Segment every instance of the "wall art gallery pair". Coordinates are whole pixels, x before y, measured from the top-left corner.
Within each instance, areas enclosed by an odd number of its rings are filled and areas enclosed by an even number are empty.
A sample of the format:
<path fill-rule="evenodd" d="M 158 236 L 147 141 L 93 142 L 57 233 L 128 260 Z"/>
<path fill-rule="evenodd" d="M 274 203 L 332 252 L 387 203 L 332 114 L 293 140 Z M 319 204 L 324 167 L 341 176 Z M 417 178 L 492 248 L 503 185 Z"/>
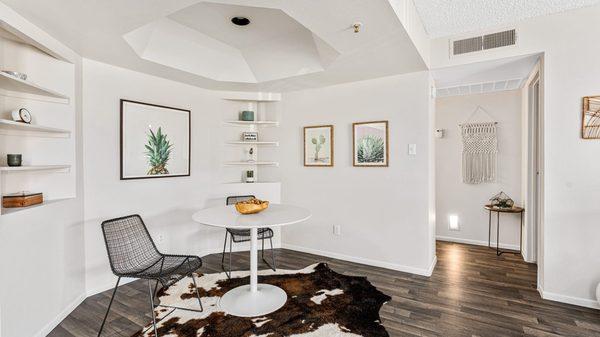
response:
<path fill-rule="evenodd" d="M 388 128 L 388 121 L 373 121 L 367 122 L 353 123 L 353 166 L 360 167 L 387 167 L 389 159 Z M 304 166 L 317 167 L 332 167 L 334 164 L 334 125 L 320 125 L 318 126 L 310 126 L 304 127 Z"/>

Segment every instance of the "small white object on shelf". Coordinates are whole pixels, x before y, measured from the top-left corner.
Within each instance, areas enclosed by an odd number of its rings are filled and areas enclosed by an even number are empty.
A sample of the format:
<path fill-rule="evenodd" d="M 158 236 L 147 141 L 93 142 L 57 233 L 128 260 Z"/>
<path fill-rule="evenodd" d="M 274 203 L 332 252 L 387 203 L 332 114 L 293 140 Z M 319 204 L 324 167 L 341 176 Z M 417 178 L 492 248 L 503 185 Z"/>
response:
<path fill-rule="evenodd" d="M 59 170 L 70 169 L 71 165 L 31 165 L 27 166 L 18 166 L 12 167 L 4 166 L 0 166 L 0 172 L 17 172 L 34 171 L 55 170 Z"/>
<path fill-rule="evenodd" d="M 25 131 L 40 132 L 56 134 L 70 134 L 71 131 L 63 129 L 55 128 L 32 124 L 28 124 L 23 122 L 19 122 L 2 119 L 0 119 L 0 130 L 12 130 Z"/>
<path fill-rule="evenodd" d="M 69 97 L 50 89 L 45 88 L 29 81 L 25 81 L 3 72 L 0 72 L 0 88 L 8 91 L 25 93 L 49 97 L 54 98 L 64 99 L 68 100 Z"/>

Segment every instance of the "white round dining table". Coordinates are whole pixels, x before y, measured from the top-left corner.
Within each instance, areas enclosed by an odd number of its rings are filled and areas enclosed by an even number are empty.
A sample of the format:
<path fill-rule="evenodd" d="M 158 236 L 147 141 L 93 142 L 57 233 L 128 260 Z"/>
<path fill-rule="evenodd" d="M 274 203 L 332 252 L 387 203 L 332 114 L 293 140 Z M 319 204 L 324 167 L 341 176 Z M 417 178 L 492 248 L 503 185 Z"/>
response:
<path fill-rule="evenodd" d="M 245 215 L 241 214 L 235 209 L 234 205 L 213 207 L 201 210 L 193 214 L 193 220 L 201 224 L 216 227 L 236 229 L 249 229 L 251 238 L 250 259 L 250 284 L 234 288 L 223 295 L 219 301 L 219 306 L 222 311 L 235 316 L 246 317 L 258 317 L 276 311 L 284 305 L 287 300 L 287 295 L 284 290 L 274 285 L 258 283 L 258 265 L 257 261 L 258 247 L 258 229 L 265 227 L 279 227 L 298 223 L 311 218 L 310 210 L 295 206 L 282 204 L 270 204 L 268 208 L 260 213 Z"/>

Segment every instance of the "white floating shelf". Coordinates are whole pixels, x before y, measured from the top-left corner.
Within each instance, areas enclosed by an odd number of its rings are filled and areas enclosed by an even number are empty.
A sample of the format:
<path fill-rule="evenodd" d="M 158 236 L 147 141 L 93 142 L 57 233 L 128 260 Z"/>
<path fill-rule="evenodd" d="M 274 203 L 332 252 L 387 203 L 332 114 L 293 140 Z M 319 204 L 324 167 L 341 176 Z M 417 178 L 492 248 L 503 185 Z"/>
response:
<path fill-rule="evenodd" d="M 54 98 L 63 99 L 69 100 L 69 97 L 52 90 L 43 87 L 29 81 L 20 79 L 0 71 L 0 88 L 8 91 L 24 93 L 43 96 Z"/>
<path fill-rule="evenodd" d="M 75 198 L 63 198 L 59 199 L 45 200 L 40 204 L 24 207 L 6 208 L 2 208 L 1 214 L 6 215 L 23 211 L 29 210 L 40 207 L 53 204 L 64 201 L 73 199 Z"/>
<path fill-rule="evenodd" d="M 39 125 L 29 124 L 21 122 L 12 121 L 10 120 L 0 119 L 0 130 L 9 130 L 22 131 L 41 132 L 51 134 L 61 134 L 70 135 L 71 131 L 63 129 L 48 127 Z"/>
<path fill-rule="evenodd" d="M 224 163 L 224 165 L 229 166 L 279 166 L 279 162 L 263 162 L 259 161 L 251 162 L 245 161 L 241 161 L 239 162 L 228 162 Z"/>
<path fill-rule="evenodd" d="M 230 141 L 232 142 L 227 142 L 228 145 L 249 145 L 268 146 L 279 146 L 279 142 L 275 142 L 255 141 Z"/>
<path fill-rule="evenodd" d="M 0 172 L 17 172 L 36 171 L 55 170 L 59 170 L 70 169 L 71 165 L 35 165 L 31 166 L 19 166 L 15 167 L 1 166 L 0 168 Z"/>
<path fill-rule="evenodd" d="M 225 121 L 226 124 L 237 126 L 250 126 L 254 125 L 261 126 L 278 126 L 280 122 L 274 121 L 245 121 L 231 120 L 229 121 Z"/>
<path fill-rule="evenodd" d="M 226 185 L 257 185 L 276 184 L 280 184 L 280 182 L 274 181 L 260 181 L 252 183 L 248 183 L 237 181 L 233 181 L 235 182 L 225 182 L 221 184 Z"/>

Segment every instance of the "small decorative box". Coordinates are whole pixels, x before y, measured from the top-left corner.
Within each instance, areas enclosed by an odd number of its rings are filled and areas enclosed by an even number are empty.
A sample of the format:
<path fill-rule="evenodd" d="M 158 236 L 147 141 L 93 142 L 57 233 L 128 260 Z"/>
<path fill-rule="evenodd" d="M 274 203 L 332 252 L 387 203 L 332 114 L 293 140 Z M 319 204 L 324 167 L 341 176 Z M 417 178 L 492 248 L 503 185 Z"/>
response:
<path fill-rule="evenodd" d="M 4 208 L 8 208 L 25 207 L 43 203 L 43 193 L 18 192 L 20 193 L 4 195 L 2 199 L 2 205 Z"/>

